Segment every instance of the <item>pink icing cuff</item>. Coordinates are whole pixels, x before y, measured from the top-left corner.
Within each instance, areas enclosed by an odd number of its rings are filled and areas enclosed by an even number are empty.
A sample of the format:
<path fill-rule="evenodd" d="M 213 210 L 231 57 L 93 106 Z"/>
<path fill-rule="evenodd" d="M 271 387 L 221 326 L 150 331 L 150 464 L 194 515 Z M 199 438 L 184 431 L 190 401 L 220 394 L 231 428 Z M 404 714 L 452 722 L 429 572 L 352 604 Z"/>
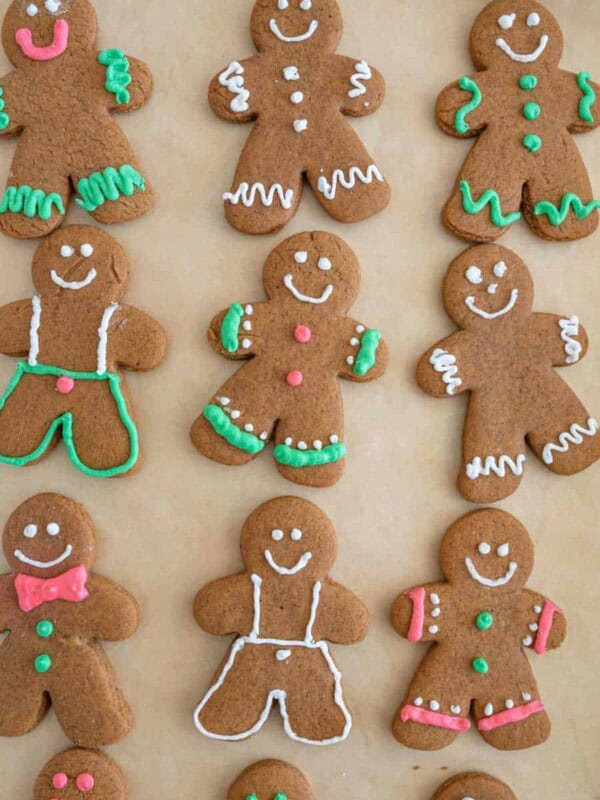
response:
<path fill-rule="evenodd" d="M 544 706 L 541 701 L 536 700 L 523 705 L 517 706 L 511 709 L 506 710 L 489 717 L 482 718 L 478 723 L 478 728 L 480 731 L 487 732 L 506 725 L 523 721 L 533 715 L 544 711 Z"/>
<path fill-rule="evenodd" d="M 403 722 L 411 721 L 416 723 L 459 732 L 467 731 L 472 726 L 468 719 L 455 717 L 421 708 L 413 705 L 405 705 L 400 712 L 400 717 Z"/>
<path fill-rule="evenodd" d="M 408 641 L 413 642 L 417 642 L 421 640 L 423 635 L 425 616 L 425 601 L 426 591 L 424 587 L 410 590 L 404 594 L 411 598 L 413 606 L 412 615 L 409 630 L 407 636 Z"/>
<path fill-rule="evenodd" d="M 533 648 L 536 653 L 541 654 L 546 651 L 549 637 L 553 622 L 554 615 L 557 613 L 562 613 L 560 608 L 550 601 L 546 601 L 539 619 L 539 628 Z"/>

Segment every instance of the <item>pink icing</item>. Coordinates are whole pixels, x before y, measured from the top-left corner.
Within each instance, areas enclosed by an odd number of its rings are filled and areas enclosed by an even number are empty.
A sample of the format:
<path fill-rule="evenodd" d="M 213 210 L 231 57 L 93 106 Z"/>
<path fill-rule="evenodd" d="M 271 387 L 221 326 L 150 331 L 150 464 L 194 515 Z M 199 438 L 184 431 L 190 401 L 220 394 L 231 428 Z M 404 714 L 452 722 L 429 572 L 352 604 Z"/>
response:
<path fill-rule="evenodd" d="M 25 55 L 29 58 L 36 61 L 49 61 L 62 55 L 67 49 L 69 37 L 69 23 L 64 19 L 60 19 L 55 22 L 53 41 L 51 45 L 44 47 L 38 47 L 33 42 L 32 31 L 28 28 L 21 28 L 16 31 L 15 38 L 17 43 Z"/>
<path fill-rule="evenodd" d="M 441 713 L 432 711 L 412 705 L 406 705 L 401 709 L 400 717 L 403 722 L 411 721 L 417 723 L 459 732 L 467 731 L 471 726 L 470 720 L 463 718 L 454 717 Z"/>
<path fill-rule="evenodd" d="M 541 701 L 536 700 L 523 705 L 517 706 L 498 713 L 492 716 L 482 718 L 478 723 L 478 730 L 485 732 L 490 731 L 508 724 L 520 722 L 537 713 L 544 711 L 544 706 Z"/>
<path fill-rule="evenodd" d="M 297 342 L 302 344 L 306 344 L 310 341 L 312 337 L 312 333 L 311 329 L 307 326 L 303 325 L 298 325 L 295 329 L 294 333 L 294 337 Z"/>
<path fill-rule="evenodd" d="M 553 622 L 553 618 L 556 613 L 561 613 L 560 608 L 550 601 L 546 601 L 539 619 L 539 628 L 533 648 L 536 653 L 541 654 L 546 651 L 547 645 Z"/>
<path fill-rule="evenodd" d="M 287 375 L 286 380 L 289 386 L 294 387 L 294 388 L 300 386 L 303 382 L 304 378 L 303 373 L 297 370 L 294 370 Z"/>
<path fill-rule="evenodd" d="M 56 391 L 60 394 L 66 395 L 71 393 L 75 386 L 75 382 L 73 378 L 66 376 L 62 375 L 57 379 L 56 386 Z"/>
<path fill-rule="evenodd" d="M 64 773 L 56 773 L 52 779 L 52 786 L 56 789 L 61 790 L 65 788 L 68 783 L 68 776 Z"/>
<path fill-rule="evenodd" d="M 87 792 L 91 791 L 94 787 L 95 783 L 94 779 L 92 775 L 88 773 L 83 773 L 78 775 L 75 782 L 78 790 L 82 792 Z"/>
<path fill-rule="evenodd" d="M 425 619 L 425 601 L 426 591 L 424 587 L 420 587 L 409 591 L 404 594 L 412 599 L 413 609 L 409 630 L 407 636 L 408 641 L 413 642 L 417 642 L 422 639 Z"/>

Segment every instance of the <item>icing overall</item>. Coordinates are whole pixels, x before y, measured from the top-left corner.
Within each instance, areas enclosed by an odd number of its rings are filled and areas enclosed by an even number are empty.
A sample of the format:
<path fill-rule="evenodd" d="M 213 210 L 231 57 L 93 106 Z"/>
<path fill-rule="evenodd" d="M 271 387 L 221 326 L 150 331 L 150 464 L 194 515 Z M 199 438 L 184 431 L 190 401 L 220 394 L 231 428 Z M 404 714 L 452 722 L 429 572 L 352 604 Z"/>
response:
<path fill-rule="evenodd" d="M 118 765 L 107 756 L 100 752 L 87 749 L 72 748 L 52 758 L 42 769 L 35 783 L 32 800 L 93 800 L 128 800 L 128 791 L 124 776 Z"/>

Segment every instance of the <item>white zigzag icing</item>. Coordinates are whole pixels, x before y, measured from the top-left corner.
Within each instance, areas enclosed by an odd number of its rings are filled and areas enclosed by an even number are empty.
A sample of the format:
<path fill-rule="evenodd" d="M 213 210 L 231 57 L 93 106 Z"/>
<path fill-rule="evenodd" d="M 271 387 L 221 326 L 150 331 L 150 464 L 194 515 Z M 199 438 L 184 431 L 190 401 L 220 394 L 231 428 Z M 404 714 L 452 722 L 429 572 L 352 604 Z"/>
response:
<path fill-rule="evenodd" d="M 582 351 L 582 346 L 580 342 L 575 339 L 579 334 L 579 320 L 577 316 L 573 316 L 569 319 L 563 319 L 559 320 L 559 326 L 561 330 L 561 338 L 565 344 L 566 364 L 574 364 L 578 362 Z"/>
<path fill-rule="evenodd" d="M 332 200 L 336 198 L 338 184 L 344 188 L 349 190 L 355 187 L 357 179 L 364 184 L 371 184 L 375 178 L 382 183 L 385 180 L 376 165 L 372 164 L 367 169 L 365 174 L 358 166 L 351 167 L 348 172 L 348 178 L 346 178 L 344 171 L 341 169 L 334 170 L 330 184 L 325 176 L 321 176 L 318 181 L 318 189 L 328 200 Z"/>
<path fill-rule="evenodd" d="M 351 98 L 356 98 L 366 93 L 367 90 L 362 81 L 367 81 L 372 79 L 372 73 L 369 66 L 366 61 L 362 60 L 355 65 L 356 72 L 351 76 L 350 81 L 355 88 L 350 90 L 347 95 Z"/>
<path fill-rule="evenodd" d="M 245 71 L 242 65 L 238 61 L 233 61 L 226 70 L 219 75 L 219 83 L 226 88 L 232 93 L 236 95 L 230 102 L 230 108 L 236 113 L 244 112 L 249 110 L 248 100 L 250 97 L 250 91 L 245 88 L 243 75 Z"/>
<path fill-rule="evenodd" d="M 516 462 L 509 455 L 502 455 L 498 458 L 491 456 L 486 457 L 485 462 L 479 457 L 475 457 L 471 463 L 466 466 L 466 474 L 470 480 L 475 480 L 479 477 L 489 477 L 493 471 L 500 478 L 506 477 L 507 469 L 516 476 L 522 476 L 526 459 L 525 454 L 519 454 L 516 458 Z"/>
<path fill-rule="evenodd" d="M 569 449 L 571 445 L 581 445 L 584 441 L 584 436 L 592 437 L 597 434 L 600 428 L 598 423 L 594 418 L 589 418 L 587 422 L 588 429 L 576 423 L 570 426 L 569 431 L 561 433 L 558 438 L 558 444 L 554 443 L 549 443 L 543 448 L 542 458 L 545 464 L 550 465 L 553 463 L 553 452 L 566 453 Z"/>
<path fill-rule="evenodd" d="M 442 380 L 447 386 L 446 391 L 448 395 L 453 395 L 458 387 L 462 385 L 462 381 L 458 374 L 458 368 L 456 365 L 456 357 L 443 349 L 438 348 L 433 351 L 429 361 L 435 371 L 442 374 Z"/>
<path fill-rule="evenodd" d="M 243 181 L 235 192 L 227 192 L 223 195 L 224 201 L 230 201 L 233 205 L 237 205 L 240 201 L 248 208 L 253 206 L 258 194 L 263 205 L 268 207 L 272 206 L 276 195 L 277 196 L 283 208 L 288 210 L 292 207 L 294 195 L 293 189 L 284 190 L 281 184 L 277 183 L 273 184 L 267 191 L 263 183 L 255 183 L 251 185 Z"/>

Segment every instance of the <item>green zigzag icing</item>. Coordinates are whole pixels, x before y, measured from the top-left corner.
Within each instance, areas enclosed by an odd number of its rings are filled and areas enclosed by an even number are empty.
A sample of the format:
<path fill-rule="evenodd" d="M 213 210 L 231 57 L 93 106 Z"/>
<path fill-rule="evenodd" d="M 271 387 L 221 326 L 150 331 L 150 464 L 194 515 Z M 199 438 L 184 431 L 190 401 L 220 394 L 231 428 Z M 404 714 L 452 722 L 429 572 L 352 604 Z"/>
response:
<path fill-rule="evenodd" d="M 274 451 L 274 457 L 277 462 L 286 466 L 297 468 L 318 466 L 337 462 L 346 456 L 347 452 L 346 444 L 341 443 L 337 443 L 328 446 L 320 450 L 299 450 L 283 444 L 278 445 Z"/>
<path fill-rule="evenodd" d="M 241 320 L 244 314 L 244 308 L 239 304 L 233 304 L 229 309 L 223 320 L 221 327 L 221 342 L 224 348 L 230 353 L 236 353 L 239 347 L 239 329 Z"/>
<path fill-rule="evenodd" d="M 129 61 L 122 51 L 118 49 L 107 49 L 100 52 L 98 56 L 98 60 L 100 64 L 106 67 L 106 78 L 105 87 L 107 91 L 115 96 L 117 103 L 122 104 L 128 104 L 130 101 L 130 94 L 127 88 L 131 83 L 132 79 L 129 73 L 130 64 Z"/>
<path fill-rule="evenodd" d="M 265 443 L 255 435 L 244 431 L 235 426 L 221 408 L 213 404 L 204 407 L 203 415 L 215 432 L 223 438 L 231 445 L 237 448 L 253 455 L 260 453 L 265 448 Z"/>
<path fill-rule="evenodd" d="M 0 130 L 4 130 L 8 127 L 10 123 L 10 119 L 9 115 L 5 111 L 4 89 L 0 86 Z"/>
<path fill-rule="evenodd" d="M 359 376 L 364 376 L 372 369 L 376 362 L 376 355 L 382 335 L 378 330 L 368 330 L 362 337 L 359 352 L 353 367 L 353 373 Z"/>
<path fill-rule="evenodd" d="M 462 90 L 470 92 L 473 96 L 471 101 L 460 108 L 457 112 L 455 118 L 455 127 L 456 131 L 462 134 L 466 134 L 470 130 L 470 126 L 466 120 L 466 117 L 480 106 L 483 96 L 479 87 L 476 82 L 467 76 L 462 76 L 459 81 L 459 86 Z"/>
<path fill-rule="evenodd" d="M 52 216 L 53 206 L 64 217 L 65 210 L 62 198 L 57 192 L 46 194 L 43 190 L 24 185 L 19 187 L 11 186 L 7 187 L 0 203 L 0 215 L 9 211 L 16 214 L 22 213 L 28 218 L 38 217 L 46 222 Z"/>
<path fill-rule="evenodd" d="M 561 225 L 565 222 L 570 211 L 572 209 L 576 217 L 581 220 L 585 219 L 591 215 L 594 211 L 600 209 L 600 201 L 594 199 L 585 205 L 580 197 L 573 193 L 567 193 L 563 197 L 559 208 L 550 201 L 545 200 L 538 203 L 534 209 L 534 214 L 538 216 L 547 214 L 550 224 L 556 227 Z"/>
<path fill-rule="evenodd" d="M 471 215 L 475 215 L 479 213 L 488 205 L 490 206 L 490 218 L 493 224 L 497 227 L 506 227 L 521 219 L 521 212 L 513 212 L 506 215 L 502 213 L 500 197 L 496 191 L 492 189 L 486 190 L 477 201 L 474 201 L 468 181 L 464 180 L 460 182 L 460 188 L 463 198 L 463 207 L 466 213 Z"/>
<path fill-rule="evenodd" d="M 123 165 L 116 169 L 109 166 L 101 172 L 96 172 L 85 178 L 79 180 L 77 188 L 82 199 L 76 199 L 77 204 L 89 212 L 94 212 L 108 200 L 117 201 L 121 195 L 132 196 L 136 189 L 143 192 L 145 188 L 145 181 L 139 172 L 129 165 Z"/>
<path fill-rule="evenodd" d="M 589 84 L 592 75 L 588 72 L 580 72 L 577 77 L 577 83 L 584 96 L 580 99 L 579 106 L 579 117 L 586 122 L 591 124 L 595 121 L 591 110 L 597 99 L 595 91 Z"/>

